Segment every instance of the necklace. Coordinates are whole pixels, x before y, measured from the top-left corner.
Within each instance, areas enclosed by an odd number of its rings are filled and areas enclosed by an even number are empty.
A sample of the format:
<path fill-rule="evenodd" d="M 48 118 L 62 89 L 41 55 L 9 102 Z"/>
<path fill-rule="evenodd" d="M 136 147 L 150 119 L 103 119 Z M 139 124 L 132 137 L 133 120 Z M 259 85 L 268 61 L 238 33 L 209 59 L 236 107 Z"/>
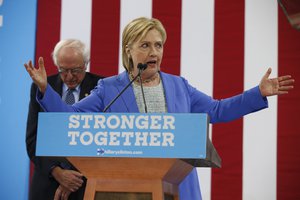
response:
<path fill-rule="evenodd" d="M 148 83 L 153 81 L 157 78 L 161 79 L 160 78 L 160 77 L 159 73 L 156 73 L 156 75 L 149 79 L 146 79 L 141 82 L 144 83 Z M 134 76 L 132 72 L 129 72 L 130 80 L 133 80 L 134 78 Z M 135 82 L 140 83 L 140 77 L 137 77 L 139 78 L 135 80 Z"/>

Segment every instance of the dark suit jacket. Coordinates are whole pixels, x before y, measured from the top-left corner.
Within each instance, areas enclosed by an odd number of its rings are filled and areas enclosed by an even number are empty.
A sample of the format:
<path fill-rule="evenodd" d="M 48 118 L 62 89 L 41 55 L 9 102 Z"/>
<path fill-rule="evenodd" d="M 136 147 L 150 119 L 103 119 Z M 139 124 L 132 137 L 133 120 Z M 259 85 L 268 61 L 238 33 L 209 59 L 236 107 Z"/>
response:
<path fill-rule="evenodd" d="M 26 140 L 27 152 L 30 159 L 34 164 L 34 172 L 32 177 L 29 195 L 29 200 L 53 200 L 55 192 L 59 185 L 57 181 L 52 177 L 50 171 L 53 166 L 59 165 L 65 168 L 76 170 L 74 166 L 71 165 L 65 158 L 61 158 L 57 159 L 55 158 L 39 157 L 35 156 L 36 148 L 37 127 L 38 121 L 38 113 L 43 111 L 36 99 L 37 86 L 33 83 L 31 87 L 29 108 L 27 121 Z M 104 78 L 87 72 L 84 79 L 81 84 L 81 88 L 80 92 L 79 99 L 81 99 L 89 95 L 91 90 L 96 86 L 99 79 Z M 63 83 L 58 73 L 48 77 L 48 82 L 53 88 L 56 91 L 62 96 L 62 85 Z M 69 196 L 69 200 L 82 200 L 84 195 L 86 180 L 83 185 L 78 191 L 73 193 Z"/>

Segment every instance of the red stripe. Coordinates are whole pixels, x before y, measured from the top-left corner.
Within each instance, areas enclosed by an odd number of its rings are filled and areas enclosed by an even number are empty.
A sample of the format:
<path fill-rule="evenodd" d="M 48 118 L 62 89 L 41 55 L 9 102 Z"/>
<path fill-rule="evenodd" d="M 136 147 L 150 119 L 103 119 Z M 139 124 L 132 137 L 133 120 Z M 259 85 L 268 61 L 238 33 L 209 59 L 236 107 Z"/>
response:
<path fill-rule="evenodd" d="M 277 200 L 300 199 L 299 181 L 300 179 L 300 128 L 299 123 L 300 103 L 300 94 L 299 90 L 300 86 L 300 31 L 292 28 L 283 12 L 281 8 L 278 9 L 278 19 L 279 23 L 278 28 L 278 64 L 279 70 L 278 68 L 279 75 L 291 74 L 296 81 L 295 84 L 295 89 L 287 95 L 280 96 L 278 99 L 278 139 L 277 170 Z"/>
<path fill-rule="evenodd" d="M 120 23 L 120 0 L 111 0 L 109 1 L 93 1 L 92 6 L 92 20 L 91 51 L 91 62 L 90 71 L 94 73 L 99 74 L 106 76 L 110 76 L 118 74 L 119 43 Z"/>
<path fill-rule="evenodd" d="M 52 74 L 57 73 L 56 66 L 55 68 L 53 63 L 51 55 L 54 47 L 56 43 L 60 40 L 60 33 L 61 11 L 61 0 L 54 0 L 50 3 L 47 1 L 38 1 L 37 20 L 36 44 L 36 60 L 41 56 L 43 56 L 47 72 L 48 75 Z"/>
<path fill-rule="evenodd" d="M 153 0 L 153 6 L 152 4 L 153 11 L 152 16 L 160 20 L 163 24 L 166 30 L 167 34 L 167 41 L 164 47 L 164 57 L 161 66 L 161 70 L 168 73 L 179 75 L 180 73 L 180 59 L 181 37 L 181 0 L 173 0 L 170 7 L 170 1 Z"/>
<path fill-rule="evenodd" d="M 36 41 L 36 45 L 35 60 L 37 61 L 40 56 L 44 58 L 46 70 L 48 75 L 56 73 L 57 71 L 52 60 L 51 54 L 55 45 L 60 39 L 60 29 L 61 7 L 61 0 L 54 0 L 50 2 L 46 1 L 38 1 L 37 10 Z M 33 173 L 34 169 L 34 165 L 31 161 L 30 166 L 30 183 Z"/>
<path fill-rule="evenodd" d="M 213 94 L 214 98 L 220 99 L 232 96 L 242 92 L 244 83 L 243 81 L 244 75 L 244 8 L 245 4 L 244 1 L 238 0 L 231 0 L 230 2 L 221 0 L 215 0 L 215 20 L 214 53 L 214 85 Z M 212 174 L 212 200 L 236 199 L 234 200 L 242 199 L 242 146 L 243 120 L 240 119 L 230 123 L 214 125 L 213 128 L 213 142 L 222 159 L 222 169 L 213 169 Z"/>

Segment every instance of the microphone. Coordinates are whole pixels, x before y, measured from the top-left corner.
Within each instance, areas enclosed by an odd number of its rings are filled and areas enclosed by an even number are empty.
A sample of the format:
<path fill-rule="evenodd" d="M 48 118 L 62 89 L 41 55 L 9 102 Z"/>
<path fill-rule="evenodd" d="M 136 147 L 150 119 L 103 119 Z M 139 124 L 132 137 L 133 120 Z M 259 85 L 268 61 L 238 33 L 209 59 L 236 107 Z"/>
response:
<path fill-rule="evenodd" d="M 139 63 L 137 67 L 138 69 L 144 71 L 148 66 L 146 62 L 145 64 Z"/>
<path fill-rule="evenodd" d="M 141 77 L 141 73 L 147 68 L 147 64 L 145 64 L 139 63 L 137 67 L 138 67 L 139 71 L 137 75 L 128 83 L 116 97 L 104 108 L 103 112 L 106 112 L 111 106 L 124 92 L 138 77 Z"/>

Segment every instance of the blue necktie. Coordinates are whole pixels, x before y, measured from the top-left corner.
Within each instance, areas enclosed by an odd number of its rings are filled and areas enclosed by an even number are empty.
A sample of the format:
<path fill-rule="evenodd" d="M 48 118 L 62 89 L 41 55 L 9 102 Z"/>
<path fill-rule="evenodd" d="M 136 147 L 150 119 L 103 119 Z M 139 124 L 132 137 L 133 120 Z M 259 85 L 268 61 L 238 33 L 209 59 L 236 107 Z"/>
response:
<path fill-rule="evenodd" d="M 66 96 L 65 101 L 67 104 L 71 105 L 75 103 L 75 97 L 73 93 L 74 89 L 68 89 Z"/>

